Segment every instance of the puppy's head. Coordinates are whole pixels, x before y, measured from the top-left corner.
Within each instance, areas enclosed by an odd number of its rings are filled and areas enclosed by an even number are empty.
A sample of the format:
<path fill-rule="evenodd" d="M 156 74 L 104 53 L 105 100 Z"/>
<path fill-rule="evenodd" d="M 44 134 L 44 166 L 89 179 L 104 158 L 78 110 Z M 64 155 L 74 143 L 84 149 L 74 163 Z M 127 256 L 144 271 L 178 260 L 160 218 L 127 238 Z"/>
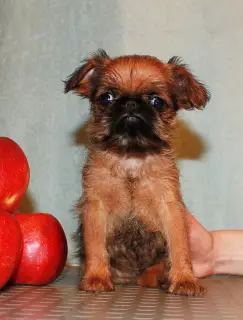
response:
<path fill-rule="evenodd" d="M 111 58 L 102 50 L 93 55 L 71 74 L 65 83 L 65 92 L 74 91 L 81 96 L 90 100 L 92 117 L 90 134 L 92 142 L 101 148 L 107 150 L 111 150 L 122 153 L 144 153 L 159 152 L 170 145 L 171 130 L 177 111 L 181 109 L 200 109 L 204 107 L 210 98 L 206 89 L 177 58 L 170 59 L 168 63 L 164 63 L 154 57 L 134 55 Z"/>

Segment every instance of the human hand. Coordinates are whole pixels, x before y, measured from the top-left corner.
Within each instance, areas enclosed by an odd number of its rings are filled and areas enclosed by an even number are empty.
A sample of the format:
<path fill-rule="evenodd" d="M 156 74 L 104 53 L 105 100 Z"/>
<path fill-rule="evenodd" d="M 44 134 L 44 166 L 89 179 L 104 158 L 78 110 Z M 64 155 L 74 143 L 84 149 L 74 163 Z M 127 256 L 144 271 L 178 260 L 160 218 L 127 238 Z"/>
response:
<path fill-rule="evenodd" d="M 213 247 L 213 238 L 212 234 L 203 227 L 190 213 L 187 218 L 189 231 L 189 244 L 191 253 L 192 263 L 194 274 L 197 278 L 205 277 L 213 274 L 213 254 L 214 256 Z"/>

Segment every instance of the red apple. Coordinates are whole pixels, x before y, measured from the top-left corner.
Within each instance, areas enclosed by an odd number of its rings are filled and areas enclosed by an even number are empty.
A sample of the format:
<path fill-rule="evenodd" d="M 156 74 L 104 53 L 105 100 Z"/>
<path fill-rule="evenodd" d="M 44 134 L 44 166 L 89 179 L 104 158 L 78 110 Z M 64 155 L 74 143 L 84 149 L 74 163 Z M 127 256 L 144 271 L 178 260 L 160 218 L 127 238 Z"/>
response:
<path fill-rule="evenodd" d="M 1 209 L 0 212 L 0 289 L 7 283 L 15 271 L 19 261 L 21 253 L 22 245 L 22 237 L 20 227 L 18 222 L 16 218 L 11 214 Z"/>
<path fill-rule="evenodd" d="M 30 171 L 28 162 L 26 157 L 23 151 L 18 144 L 11 139 L 6 137 L 0 137 L 0 207 L 5 210 L 10 212 L 16 209 L 20 202 L 28 187 L 30 176 Z"/>
<path fill-rule="evenodd" d="M 45 285 L 55 280 L 60 275 L 64 268 L 67 257 L 67 242 L 63 228 L 57 219 L 52 215 L 45 213 L 35 213 L 31 214 L 19 213 L 14 213 L 14 215 L 18 221 L 21 229 L 23 240 L 23 248 L 19 263 L 15 273 L 10 281 L 15 284 L 36 285 Z"/>

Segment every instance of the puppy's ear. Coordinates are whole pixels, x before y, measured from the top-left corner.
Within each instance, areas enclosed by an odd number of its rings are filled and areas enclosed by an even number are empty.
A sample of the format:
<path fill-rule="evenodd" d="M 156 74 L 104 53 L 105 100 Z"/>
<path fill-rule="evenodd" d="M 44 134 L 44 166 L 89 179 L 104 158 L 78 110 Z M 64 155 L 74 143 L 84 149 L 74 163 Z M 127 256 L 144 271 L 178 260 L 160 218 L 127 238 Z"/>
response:
<path fill-rule="evenodd" d="M 181 63 L 181 59 L 177 57 L 173 57 L 168 61 L 168 65 L 171 70 L 171 87 L 173 98 L 175 105 L 175 109 L 184 109 L 188 110 L 196 108 L 199 109 L 203 109 L 207 103 L 210 99 L 210 94 L 206 87 L 202 83 L 196 79 L 185 64 Z"/>
<path fill-rule="evenodd" d="M 106 62 L 110 59 L 106 52 L 104 50 L 100 49 L 95 53 L 93 54 L 89 58 L 83 61 L 82 65 L 75 70 L 68 78 L 65 82 L 64 80 L 65 87 L 64 92 L 67 93 L 70 91 L 74 91 L 78 94 L 84 97 L 88 97 L 90 89 L 90 81 L 95 72 L 99 69 L 103 67 Z"/>

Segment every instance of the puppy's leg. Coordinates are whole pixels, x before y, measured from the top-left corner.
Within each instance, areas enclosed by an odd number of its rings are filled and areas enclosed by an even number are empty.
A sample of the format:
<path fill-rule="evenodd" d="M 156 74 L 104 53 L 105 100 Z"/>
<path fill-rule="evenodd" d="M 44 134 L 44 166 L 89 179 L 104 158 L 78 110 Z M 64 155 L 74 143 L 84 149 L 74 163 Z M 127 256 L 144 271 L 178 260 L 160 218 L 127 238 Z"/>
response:
<path fill-rule="evenodd" d="M 159 187 L 153 186 L 155 188 L 147 188 L 142 184 L 137 193 L 136 213 L 143 223 L 148 226 L 149 230 L 156 231 L 160 231 L 164 236 L 167 242 L 168 258 L 168 262 L 170 269 L 168 278 L 169 284 L 168 290 L 170 293 L 190 296 L 201 295 L 205 292 L 205 289 L 199 284 L 194 276 L 191 261 L 188 240 L 186 219 L 187 211 L 182 201 L 176 196 L 172 196 L 170 191 L 170 197 L 166 197 L 165 192 L 159 199 L 155 190 L 161 189 Z"/>
<path fill-rule="evenodd" d="M 141 275 L 138 279 L 137 282 L 138 285 L 146 287 L 156 288 L 160 287 L 162 281 L 162 284 L 164 281 L 167 282 L 168 275 L 166 269 L 166 263 L 165 261 L 161 261 L 161 262 L 146 269 Z"/>
<path fill-rule="evenodd" d="M 164 203 L 164 209 L 161 208 L 161 213 L 163 210 L 163 232 L 167 241 L 168 246 L 169 260 L 170 265 L 169 280 L 169 287 L 168 291 L 171 293 L 190 296 L 205 294 L 205 290 L 196 280 L 193 273 L 190 255 L 187 230 L 186 217 L 187 213 L 185 208 L 182 203 L 171 202 L 171 203 Z"/>
<path fill-rule="evenodd" d="M 111 281 L 111 277 L 110 273 L 109 266 L 108 254 L 106 248 L 107 226 L 107 221 L 108 217 L 102 205 L 101 201 L 94 201 L 88 202 L 83 206 L 83 234 L 85 250 L 85 270 L 84 277 L 80 284 L 80 289 L 82 290 L 95 292 L 104 291 L 111 291 L 115 289 Z"/>

